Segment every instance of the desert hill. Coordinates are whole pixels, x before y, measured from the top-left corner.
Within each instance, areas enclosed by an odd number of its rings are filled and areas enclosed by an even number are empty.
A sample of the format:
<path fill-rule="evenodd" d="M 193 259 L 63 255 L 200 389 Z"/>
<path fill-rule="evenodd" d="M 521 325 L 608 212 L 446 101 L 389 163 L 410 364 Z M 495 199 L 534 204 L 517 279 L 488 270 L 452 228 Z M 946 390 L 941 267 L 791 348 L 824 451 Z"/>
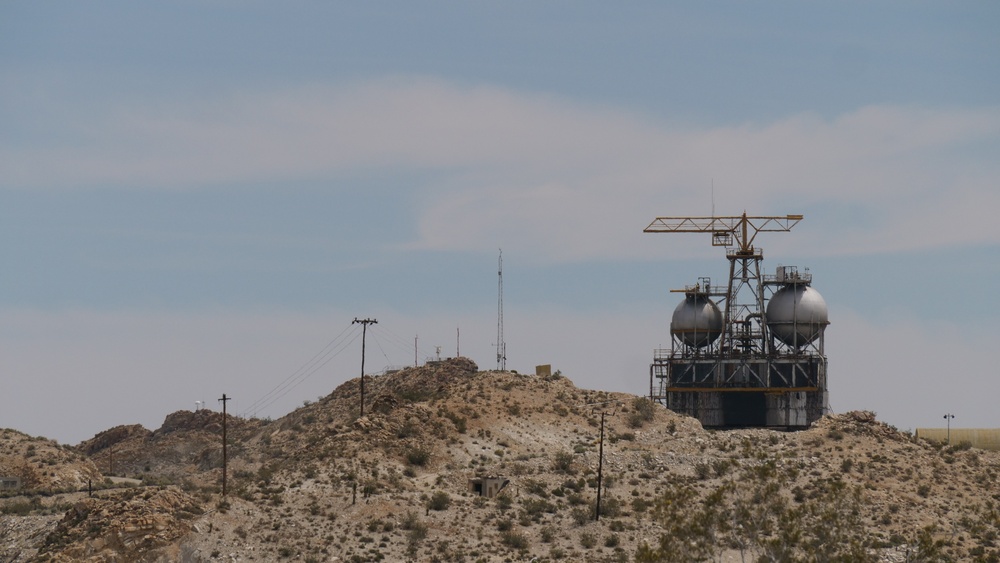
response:
<path fill-rule="evenodd" d="M 1000 528 L 1000 453 L 921 442 L 861 412 L 826 417 L 806 431 L 788 433 L 757 429 L 706 432 L 698 422 L 631 395 L 579 389 L 565 376 L 539 377 L 480 370 L 470 360 L 459 358 L 366 379 L 365 416 L 360 417 L 360 387 L 357 378 L 276 421 L 227 419 L 229 442 L 228 496 L 221 497 L 221 414 L 210 411 L 172 413 L 159 430 L 120 425 L 73 448 L 52 444 L 53 474 L 99 467 L 107 473 L 113 456 L 116 475 L 140 480 L 141 486 L 69 494 L 63 482 L 38 481 L 20 495 L 0 500 L 0 561 L 636 561 L 998 561 Z M 0 451 L 24 452 L 26 436 L 0 432 Z M 594 521 L 599 470 L 602 480 L 600 520 Z M 603 420 L 603 465 L 600 457 Z"/>

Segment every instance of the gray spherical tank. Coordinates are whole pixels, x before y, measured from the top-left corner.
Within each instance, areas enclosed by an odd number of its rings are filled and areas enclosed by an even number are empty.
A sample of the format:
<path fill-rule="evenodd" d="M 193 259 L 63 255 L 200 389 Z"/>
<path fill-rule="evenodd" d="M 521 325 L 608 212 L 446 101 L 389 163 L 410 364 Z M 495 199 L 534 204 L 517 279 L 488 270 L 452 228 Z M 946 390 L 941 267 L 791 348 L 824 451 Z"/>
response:
<path fill-rule="evenodd" d="M 671 323 L 671 333 L 687 346 L 698 347 L 704 347 L 715 341 L 722 334 L 723 322 L 723 315 L 716 303 L 706 296 L 700 295 L 688 294 L 673 312 Z"/>
<path fill-rule="evenodd" d="M 802 347 L 816 340 L 829 323 L 827 305 L 818 291 L 809 286 L 799 284 L 783 286 L 770 299 L 766 309 L 767 325 L 773 335 L 786 345 L 794 347 Z"/>

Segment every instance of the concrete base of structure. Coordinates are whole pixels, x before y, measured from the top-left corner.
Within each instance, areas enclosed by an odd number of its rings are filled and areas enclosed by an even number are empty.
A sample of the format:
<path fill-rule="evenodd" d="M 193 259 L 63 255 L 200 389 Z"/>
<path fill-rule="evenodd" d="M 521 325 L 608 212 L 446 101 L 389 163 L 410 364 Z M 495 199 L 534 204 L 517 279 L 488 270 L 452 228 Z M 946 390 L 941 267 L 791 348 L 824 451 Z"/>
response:
<path fill-rule="evenodd" d="M 672 392 L 667 394 L 666 405 L 670 410 L 696 418 L 707 428 L 765 427 L 782 428 L 805 428 L 824 415 L 827 409 L 826 391 L 807 391 L 781 392 L 773 389 L 768 391 L 752 392 L 745 391 L 735 392 L 718 391 Z"/>

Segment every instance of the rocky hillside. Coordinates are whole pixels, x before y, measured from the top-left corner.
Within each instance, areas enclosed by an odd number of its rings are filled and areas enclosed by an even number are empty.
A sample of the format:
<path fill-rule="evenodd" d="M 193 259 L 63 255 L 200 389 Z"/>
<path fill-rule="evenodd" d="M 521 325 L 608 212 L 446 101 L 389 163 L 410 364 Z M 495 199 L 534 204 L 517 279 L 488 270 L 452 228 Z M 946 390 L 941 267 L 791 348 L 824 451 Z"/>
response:
<path fill-rule="evenodd" d="M 872 413 L 850 413 L 825 418 L 808 430 L 791 433 L 762 430 L 705 431 L 699 423 L 634 396 L 578 389 L 568 379 L 479 370 L 471 361 L 461 358 L 367 379 L 365 417 L 359 417 L 359 380 L 348 381 L 328 396 L 275 421 L 229 419 L 230 453 L 228 496 L 220 496 L 220 414 L 207 411 L 173 413 L 156 432 L 130 426 L 111 429 L 67 452 L 65 464 L 79 463 L 84 453 L 106 472 L 113 453 L 116 474 L 139 479 L 141 486 L 86 493 L 40 494 L 0 499 L 0 561 L 582 561 L 999 561 L 1000 454 L 959 446 L 945 447 L 921 442 L 877 421 Z M 505 484 L 495 497 L 479 496 L 473 483 Z M 603 483 L 600 519 L 595 521 L 599 474 Z M 604 458 L 600 463 L 602 421 Z"/>
<path fill-rule="evenodd" d="M 38 437 L 33 437 L 11 429 L 0 429 L 0 477 L 17 478 L 20 488 L 30 491 L 72 491 L 87 487 L 88 481 L 102 481 L 103 477 L 94 464 L 78 449 L 60 445 L 54 441 Z"/>

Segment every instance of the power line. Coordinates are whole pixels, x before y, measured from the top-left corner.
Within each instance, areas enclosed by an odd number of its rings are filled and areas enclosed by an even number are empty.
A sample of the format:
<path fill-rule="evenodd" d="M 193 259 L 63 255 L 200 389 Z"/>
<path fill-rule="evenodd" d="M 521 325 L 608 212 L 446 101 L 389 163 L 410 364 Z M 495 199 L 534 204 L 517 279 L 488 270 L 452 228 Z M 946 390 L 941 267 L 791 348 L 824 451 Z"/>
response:
<path fill-rule="evenodd" d="M 373 339 L 380 352 L 381 352 L 386 362 L 387 367 L 392 363 L 385 351 L 382 347 L 380 342 L 373 330 Z"/>
<path fill-rule="evenodd" d="M 405 354 L 407 357 L 414 353 L 415 344 L 413 338 L 406 338 L 402 337 L 383 325 L 379 324 L 371 327 L 374 337 L 379 338 L 388 339 L 390 344 L 394 346 L 399 354 Z M 432 353 L 424 347 L 418 347 L 418 351 L 426 357 L 430 357 Z"/>
<path fill-rule="evenodd" d="M 243 412 L 244 416 L 264 409 L 285 395 L 345 350 L 356 340 L 359 335 L 355 333 L 353 338 L 344 341 L 346 333 L 353 327 L 349 324 L 345 329 L 307 362 L 293 372 L 280 383 L 250 405 Z"/>

